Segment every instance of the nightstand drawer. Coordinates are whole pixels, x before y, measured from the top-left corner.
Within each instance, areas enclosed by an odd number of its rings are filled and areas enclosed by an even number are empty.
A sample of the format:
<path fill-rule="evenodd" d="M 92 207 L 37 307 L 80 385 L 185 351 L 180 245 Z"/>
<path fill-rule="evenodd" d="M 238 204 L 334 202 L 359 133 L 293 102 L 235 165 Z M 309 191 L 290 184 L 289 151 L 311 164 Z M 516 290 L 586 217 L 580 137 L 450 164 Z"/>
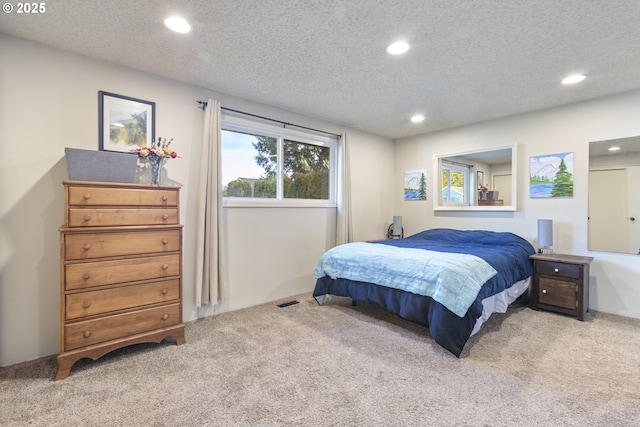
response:
<path fill-rule="evenodd" d="M 575 279 L 580 279 L 580 274 L 581 266 L 579 265 L 555 262 L 547 261 L 543 262 L 536 262 L 535 265 L 536 273 L 541 274 L 563 277 Z"/>
<path fill-rule="evenodd" d="M 539 303 L 552 305 L 574 310 L 576 308 L 577 294 L 577 286 L 575 282 L 566 281 L 543 277 L 539 277 Z"/>

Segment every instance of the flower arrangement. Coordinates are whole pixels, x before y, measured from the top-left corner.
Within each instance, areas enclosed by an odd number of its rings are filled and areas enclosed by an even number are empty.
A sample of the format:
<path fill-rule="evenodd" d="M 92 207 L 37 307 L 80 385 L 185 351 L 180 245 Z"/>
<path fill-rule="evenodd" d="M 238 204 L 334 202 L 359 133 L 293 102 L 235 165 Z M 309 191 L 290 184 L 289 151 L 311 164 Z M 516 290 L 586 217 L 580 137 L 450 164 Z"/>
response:
<path fill-rule="evenodd" d="M 169 148 L 170 144 L 173 142 L 173 138 L 169 140 L 166 138 L 163 139 L 159 137 L 157 141 L 153 139 L 151 147 L 143 147 L 137 148 L 133 151 L 140 157 L 145 158 L 151 155 L 160 157 L 161 158 L 174 158 L 178 157 L 176 152 Z"/>
<path fill-rule="evenodd" d="M 488 191 L 489 189 L 489 185 L 487 184 L 485 184 L 480 186 L 479 190 L 484 191 Z"/>
<path fill-rule="evenodd" d="M 160 167 L 165 158 L 174 158 L 178 157 L 177 153 L 170 148 L 169 147 L 173 140 L 173 138 L 169 140 L 160 138 L 158 138 L 157 141 L 153 139 L 151 147 L 143 147 L 137 148 L 132 151 L 142 158 L 148 159 L 151 166 L 151 184 L 160 184 Z"/>

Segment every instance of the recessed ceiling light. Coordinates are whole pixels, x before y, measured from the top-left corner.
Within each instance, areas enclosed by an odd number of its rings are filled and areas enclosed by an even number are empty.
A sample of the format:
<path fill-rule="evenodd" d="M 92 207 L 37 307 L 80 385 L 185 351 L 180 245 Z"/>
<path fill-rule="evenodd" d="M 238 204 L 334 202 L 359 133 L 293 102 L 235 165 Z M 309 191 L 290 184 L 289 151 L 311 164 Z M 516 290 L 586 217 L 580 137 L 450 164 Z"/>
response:
<path fill-rule="evenodd" d="M 408 51 L 409 47 L 409 46 L 406 42 L 400 41 L 392 44 L 388 46 L 387 51 L 389 54 L 396 55 L 402 54 Z"/>
<path fill-rule="evenodd" d="M 425 120 L 425 118 L 423 115 L 417 114 L 410 118 L 411 122 L 417 123 L 421 122 Z"/>
<path fill-rule="evenodd" d="M 617 151 L 621 149 L 621 148 L 617 146 L 613 146 L 607 149 L 610 151 Z"/>
<path fill-rule="evenodd" d="M 191 27 L 186 20 L 176 16 L 172 16 L 165 19 L 164 22 L 167 27 L 173 31 L 180 33 L 187 33 L 191 31 Z"/>
<path fill-rule="evenodd" d="M 585 79 L 586 77 L 585 75 L 579 74 L 574 74 L 568 76 L 562 80 L 562 84 L 572 84 L 577 83 Z"/>

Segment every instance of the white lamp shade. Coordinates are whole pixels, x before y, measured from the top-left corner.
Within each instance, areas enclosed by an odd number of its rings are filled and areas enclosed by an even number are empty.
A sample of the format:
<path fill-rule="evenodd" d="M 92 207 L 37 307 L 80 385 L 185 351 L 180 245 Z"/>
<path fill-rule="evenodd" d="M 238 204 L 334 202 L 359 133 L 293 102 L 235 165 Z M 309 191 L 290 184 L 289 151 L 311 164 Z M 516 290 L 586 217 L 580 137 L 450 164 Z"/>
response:
<path fill-rule="evenodd" d="M 392 233 L 394 236 L 398 236 L 402 235 L 402 216 L 394 216 L 393 219 Z"/>
<path fill-rule="evenodd" d="M 538 219 L 538 245 L 542 247 L 553 247 L 553 221 L 549 219 Z"/>

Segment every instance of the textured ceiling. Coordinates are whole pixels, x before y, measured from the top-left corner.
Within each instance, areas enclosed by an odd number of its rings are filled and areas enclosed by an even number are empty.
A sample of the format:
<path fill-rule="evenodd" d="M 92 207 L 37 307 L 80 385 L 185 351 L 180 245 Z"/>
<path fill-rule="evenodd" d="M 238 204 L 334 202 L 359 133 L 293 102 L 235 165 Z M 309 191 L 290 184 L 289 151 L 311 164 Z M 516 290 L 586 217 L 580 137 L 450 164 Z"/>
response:
<path fill-rule="evenodd" d="M 640 88 L 640 2 L 636 0 L 444 0 L 213 0 L 100 0 L 58 0 L 46 2 L 46 12 L 38 15 L 0 14 L 0 32 L 222 92 L 395 139 L 579 101 Z M 162 21 L 170 12 L 180 14 L 191 22 L 193 31 L 186 35 L 169 32 Z M 405 55 L 394 57 L 385 52 L 387 44 L 402 38 L 412 46 Z M 586 73 L 588 79 L 572 87 L 559 84 L 567 73 Z M 415 113 L 422 113 L 428 119 L 417 125 L 408 120 Z"/>

